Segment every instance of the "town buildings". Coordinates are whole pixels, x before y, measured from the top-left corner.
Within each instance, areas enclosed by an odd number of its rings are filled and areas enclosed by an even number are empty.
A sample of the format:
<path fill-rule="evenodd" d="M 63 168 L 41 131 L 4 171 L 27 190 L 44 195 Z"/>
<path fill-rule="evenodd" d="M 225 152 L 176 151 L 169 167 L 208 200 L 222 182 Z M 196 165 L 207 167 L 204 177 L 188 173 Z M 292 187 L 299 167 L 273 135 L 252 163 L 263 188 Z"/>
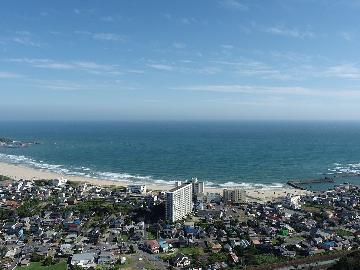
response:
<path fill-rule="evenodd" d="M 240 205 L 228 204 L 226 202 L 241 201 L 241 196 L 232 190 L 225 191 L 225 203 L 220 203 L 221 194 L 207 193 L 214 199 L 202 202 L 203 208 L 198 210 L 191 208 L 194 196 L 191 183 L 179 184 L 176 188 L 166 193 L 151 191 L 142 196 L 111 187 L 88 185 L 70 181 L 60 186 L 54 186 L 53 181 L 4 180 L 0 183 L 0 247 L 7 247 L 0 249 L 0 268 L 13 269 L 17 266 L 31 265 L 40 259 L 42 263 L 50 257 L 71 269 L 77 266 L 85 268 L 104 268 L 123 265 L 129 269 L 143 269 L 144 265 L 152 265 L 153 269 L 166 270 L 170 264 L 175 267 L 190 269 L 227 269 L 240 266 L 243 261 L 250 264 L 257 258 L 259 253 L 271 256 L 274 261 L 283 261 L 337 251 L 347 252 L 358 247 L 360 232 L 360 187 L 355 185 L 341 185 L 331 190 L 284 197 L 273 201 L 262 202 L 250 197 L 248 202 Z M 169 221 L 176 220 L 175 225 L 164 221 L 166 203 L 173 203 L 172 214 Z M 199 254 L 197 259 L 181 253 L 189 247 Z M 195 218 L 181 221 L 193 209 Z M 251 247 L 257 251 L 243 256 L 243 251 Z M 157 253 L 164 254 L 169 253 L 161 260 Z M 149 196 L 158 198 L 152 200 L 149 207 Z M 294 207 L 294 203 L 302 208 Z"/>

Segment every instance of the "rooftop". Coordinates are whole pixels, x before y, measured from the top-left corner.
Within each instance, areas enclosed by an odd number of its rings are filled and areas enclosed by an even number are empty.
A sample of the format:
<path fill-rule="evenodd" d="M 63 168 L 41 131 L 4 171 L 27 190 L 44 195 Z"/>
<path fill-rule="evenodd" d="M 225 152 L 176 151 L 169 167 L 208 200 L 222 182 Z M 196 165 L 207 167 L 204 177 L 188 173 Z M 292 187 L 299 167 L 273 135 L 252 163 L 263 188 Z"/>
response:
<path fill-rule="evenodd" d="M 175 192 L 181 189 L 190 185 L 191 187 L 192 185 L 192 183 L 185 183 L 181 185 L 169 190 L 168 192 Z"/>

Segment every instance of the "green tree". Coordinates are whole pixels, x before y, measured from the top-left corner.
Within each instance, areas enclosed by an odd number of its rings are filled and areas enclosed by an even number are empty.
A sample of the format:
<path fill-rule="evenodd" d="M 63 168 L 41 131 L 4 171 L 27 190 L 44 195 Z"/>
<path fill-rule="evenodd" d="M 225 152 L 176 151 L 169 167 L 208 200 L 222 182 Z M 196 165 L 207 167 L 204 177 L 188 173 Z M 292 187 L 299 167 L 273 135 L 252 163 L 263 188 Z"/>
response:
<path fill-rule="evenodd" d="M 40 255 L 36 253 L 32 253 L 31 256 L 31 261 L 34 262 L 42 262 L 40 261 L 44 260 L 44 256 Z"/>
<path fill-rule="evenodd" d="M 0 258 L 3 258 L 7 252 L 8 250 L 8 248 L 4 246 L 0 247 Z"/>
<path fill-rule="evenodd" d="M 218 252 L 220 253 L 213 253 L 209 256 L 208 260 L 209 264 L 213 264 L 217 262 L 226 262 L 228 258 L 227 254 L 222 252 Z"/>
<path fill-rule="evenodd" d="M 42 263 L 44 266 L 49 266 L 55 263 L 54 262 L 54 261 L 52 257 L 50 256 L 49 256 L 45 258 Z"/>

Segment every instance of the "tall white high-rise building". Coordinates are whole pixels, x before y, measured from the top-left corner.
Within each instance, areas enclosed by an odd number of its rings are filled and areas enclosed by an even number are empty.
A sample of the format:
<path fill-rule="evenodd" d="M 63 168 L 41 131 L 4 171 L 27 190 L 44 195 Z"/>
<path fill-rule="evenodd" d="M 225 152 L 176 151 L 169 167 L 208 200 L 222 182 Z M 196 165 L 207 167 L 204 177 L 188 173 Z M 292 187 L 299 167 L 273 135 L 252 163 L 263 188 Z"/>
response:
<path fill-rule="evenodd" d="M 186 183 L 182 184 L 180 183 L 176 183 L 176 187 L 170 190 L 166 194 L 166 219 L 173 222 L 182 219 L 192 212 L 193 205 L 192 200 L 192 183 Z"/>

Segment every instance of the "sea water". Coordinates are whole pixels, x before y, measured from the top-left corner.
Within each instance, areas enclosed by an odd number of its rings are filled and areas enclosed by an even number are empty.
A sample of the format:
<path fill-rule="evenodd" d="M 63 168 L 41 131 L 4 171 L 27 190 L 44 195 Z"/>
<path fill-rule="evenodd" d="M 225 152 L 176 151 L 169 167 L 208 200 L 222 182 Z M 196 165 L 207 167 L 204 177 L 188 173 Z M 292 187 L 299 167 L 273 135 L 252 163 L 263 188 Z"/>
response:
<path fill-rule="evenodd" d="M 22 148 L 0 148 L 0 161 L 19 164 L 63 174 L 142 183 L 150 182 L 161 183 L 171 183 L 177 180 L 188 180 L 195 176 L 212 186 L 229 187 L 235 186 L 246 187 L 282 187 L 288 180 L 299 179 L 320 178 L 328 175 L 352 172 L 360 172 L 360 122 L 263 122 L 259 121 L 227 122 L 183 122 L 179 121 L 169 122 L 164 121 L 150 122 L 128 122 L 0 122 L 0 136 L 23 141 L 36 141 L 40 144 Z M 358 179 L 345 179 L 357 183 Z M 344 181 L 344 177 L 337 181 Z"/>

